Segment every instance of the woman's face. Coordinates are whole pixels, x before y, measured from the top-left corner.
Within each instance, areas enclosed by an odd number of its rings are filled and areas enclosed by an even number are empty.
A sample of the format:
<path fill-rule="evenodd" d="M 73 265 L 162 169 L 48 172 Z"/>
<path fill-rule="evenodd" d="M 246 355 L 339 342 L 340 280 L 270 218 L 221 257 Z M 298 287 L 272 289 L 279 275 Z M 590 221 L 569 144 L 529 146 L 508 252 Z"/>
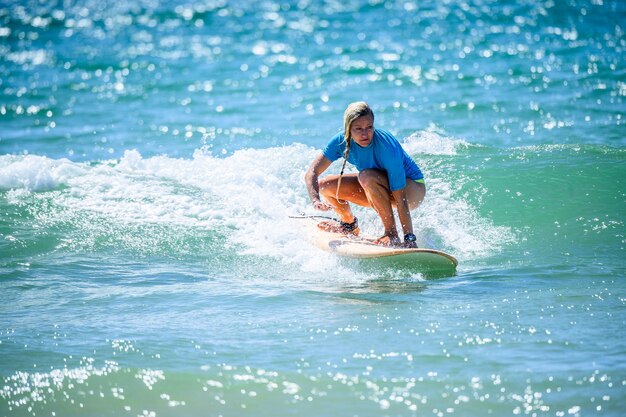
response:
<path fill-rule="evenodd" d="M 359 145 L 363 147 L 367 147 L 373 141 L 374 128 L 373 124 L 374 120 L 371 116 L 361 116 L 353 121 L 350 131 L 352 139 Z"/>

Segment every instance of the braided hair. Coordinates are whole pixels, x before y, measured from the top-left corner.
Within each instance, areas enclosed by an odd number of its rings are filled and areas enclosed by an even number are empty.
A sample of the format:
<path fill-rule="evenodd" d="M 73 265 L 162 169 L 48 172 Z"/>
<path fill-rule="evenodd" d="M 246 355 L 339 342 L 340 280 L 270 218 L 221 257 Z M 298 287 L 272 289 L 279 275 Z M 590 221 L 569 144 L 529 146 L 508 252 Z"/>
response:
<path fill-rule="evenodd" d="M 339 191 L 342 178 L 348 158 L 352 141 L 351 138 L 351 127 L 353 122 L 360 117 L 369 116 L 374 120 L 374 114 L 369 105 L 365 102 L 361 101 L 362 102 L 354 102 L 349 104 L 344 113 L 344 139 L 346 143 L 346 147 L 343 156 L 344 159 L 338 180 L 335 198 L 339 201 Z"/>

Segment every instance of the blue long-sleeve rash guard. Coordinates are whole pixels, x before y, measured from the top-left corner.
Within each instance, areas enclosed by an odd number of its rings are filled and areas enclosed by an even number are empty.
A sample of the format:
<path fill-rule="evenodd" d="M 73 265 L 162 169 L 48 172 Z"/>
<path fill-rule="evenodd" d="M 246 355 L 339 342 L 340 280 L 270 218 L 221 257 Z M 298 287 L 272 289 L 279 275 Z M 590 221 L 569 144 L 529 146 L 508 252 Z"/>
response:
<path fill-rule="evenodd" d="M 358 171 L 372 168 L 382 170 L 387 172 L 391 192 L 406 187 L 406 178 L 413 180 L 423 180 L 423 174 L 418 166 L 402 147 L 398 140 L 390 132 L 380 129 L 375 129 L 373 139 L 367 147 L 363 147 L 352 141 L 348 157 L 348 161 L 356 167 Z M 344 133 L 337 133 L 329 142 L 323 151 L 323 155 L 332 162 L 343 156 L 346 146 Z"/>

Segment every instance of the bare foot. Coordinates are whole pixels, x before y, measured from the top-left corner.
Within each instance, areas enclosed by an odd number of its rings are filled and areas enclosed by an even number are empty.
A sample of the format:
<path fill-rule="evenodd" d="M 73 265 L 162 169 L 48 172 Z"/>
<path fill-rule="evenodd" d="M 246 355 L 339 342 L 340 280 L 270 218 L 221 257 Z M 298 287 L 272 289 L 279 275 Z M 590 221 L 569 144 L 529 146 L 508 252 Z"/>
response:
<path fill-rule="evenodd" d="M 395 247 L 403 245 L 397 235 L 395 236 L 385 235 L 373 241 L 373 243 L 379 245 L 389 247 Z"/>

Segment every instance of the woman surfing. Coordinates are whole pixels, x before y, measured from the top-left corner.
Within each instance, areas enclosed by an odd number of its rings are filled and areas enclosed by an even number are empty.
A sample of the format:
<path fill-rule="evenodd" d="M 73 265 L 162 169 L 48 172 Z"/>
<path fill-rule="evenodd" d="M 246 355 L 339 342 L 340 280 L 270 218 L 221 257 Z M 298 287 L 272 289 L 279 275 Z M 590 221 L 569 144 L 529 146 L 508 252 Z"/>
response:
<path fill-rule="evenodd" d="M 374 127 L 374 113 L 366 102 L 356 102 L 348 105 L 344 115 L 344 131 L 331 138 L 325 148 L 313 160 L 305 176 L 307 190 L 315 209 L 325 211 L 334 210 L 339 217 L 339 221 L 323 221 L 317 225 L 323 230 L 337 233 L 359 235 L 358 219 L 353 215 L 350 203 L 374 209 L 382 221 L 384 228 L 384 234 L 373 242 L 385 246 L 417 247 L 410 210 L 417 208 L 424 199 L 426 189 L 422 172 L 391 133 Z M 320 176 L 332 163 L 341 157 L 345 158 L 339 175 Z M 396 208 L 402 229 L 404 239 L 400 240 L 392 208 Z M 357 167 L 358 173 L 343 174 L 347 161 Z"/>

